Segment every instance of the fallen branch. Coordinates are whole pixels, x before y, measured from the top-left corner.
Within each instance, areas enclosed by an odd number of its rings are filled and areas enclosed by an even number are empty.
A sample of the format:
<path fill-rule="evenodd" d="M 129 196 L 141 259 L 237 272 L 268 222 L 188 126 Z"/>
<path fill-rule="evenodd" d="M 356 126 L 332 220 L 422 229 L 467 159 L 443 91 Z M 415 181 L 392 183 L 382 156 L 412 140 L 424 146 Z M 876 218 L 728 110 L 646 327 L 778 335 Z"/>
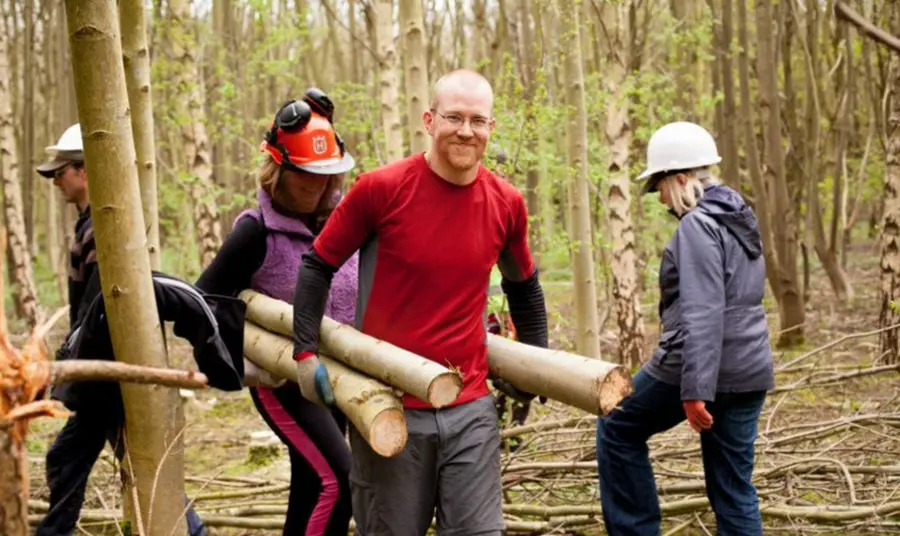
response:
<path fill-rule="evenodd" d="M 881 29 L 865 19 L 854 10 L 840 1 L 834 2 L 834 10 L 837 17 L 852 24 L 859 29 L 862 33 L 867 35 L 871 38 L 880 43 L 891 48 L 898 53 L 900 53 L 900 39 Z"/>
<path fill-rule="evenodd" d="M 51 383 L 59 383 L 89 381 L 103 381 L 148 384 L 155 384 L 164 386 L 191 389 L 202 389 L 208 386 L 207 378 L 203 373 L 176 369 L 166 369 L 101 360 L 68 360 L 51 362 Z"/>
<path fill-rule="evenodd" d="M 785 371 L 794 365 L 824 351 L 844 343 L 851 340 L 869 337 L 891 330 L 900 328 L 900 323 L 893 325 L 865 332 L 853 333 L 845 335 L 826 344 L 811 350 L 784 364 L 779 366 L 775 372 L 780 372 Z"/>
<path fill-rule="evenodd" d="M 584 417 L 577 417 L 565 420 L 549 421 L 544 421 L 528 425 L 524 425 L 510 428 L 501 431 L 501 438 L 511 438 L 539 431 L 545 431 L 571 427 L 586 422 L 594 423 L 596 419 L 594 416 L 588 416 Z"/>
<path fill-rule="evenodd" d="M 768 393 L 774 394 L 816 387 L 826 387 L 838 385 L 847 380 L 889 372 L 900 372 L 900 363 L 897 364 L 878 366 L 846 373 L 830 375 L 824 378 L 812 381 L 808 379 L 801 380 L 789 385 L 776 387 Z"/>

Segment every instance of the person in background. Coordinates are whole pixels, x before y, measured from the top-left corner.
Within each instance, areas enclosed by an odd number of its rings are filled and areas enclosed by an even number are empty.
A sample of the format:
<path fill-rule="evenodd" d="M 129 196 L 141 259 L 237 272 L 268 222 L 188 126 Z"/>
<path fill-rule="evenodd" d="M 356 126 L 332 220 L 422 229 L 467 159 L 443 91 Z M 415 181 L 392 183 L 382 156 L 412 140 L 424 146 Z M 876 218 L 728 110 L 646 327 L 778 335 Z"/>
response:
<path fill-rule="evenodd" d="M 302 259 L 294 302 L 294 336 L 297 379 L 304 397 L 327 405 L 329 395 L 315 390 L 315 379 L 327 373 L 317 359 L 319 326 L 326 309 L 324 299 L 342 267 L 359 251 L 360 306 L 355 327 L 367 334 L 461 371 L 464 388 L 454 403 L 438 410 L 408 394 L 403 396 L 408 435 L 406 448 L 394 458 L 378 456 L 356 430 L 351 428 L 353 510 L 359 536 L 388 534 L 425 535 L 436 513 L 438 535 L 499 535 L 503 533 L 498 417 L 487 382 L 485 311 L 490 270 L 498 264 L 511 316 L 521 343 L 547 347 L 547 321 L 543 294 L 527 242 L 527 216 L 523 194 L 481 164 L 493 127 L 493 92 L 488 80 L 473 71 L 458 70 L 441 77 L 435 85 L 430 108 L 422 116 L 432 140 L 431 148 L 361 175 Z M 493 385 L 513 398 L 526 402 L 534 397 L 497 378 Z"/>
<path fill-rule="evenodd" d="M 716 181 L 709 168 L 721 161 L 713 137 L 700 125 L 677 121 L 661 127 L 652 135 L 647 148 L 648 167 L 638 178 L 644 182 L 642 193 L 659 192 L 659 200 L 679 222 L 674 234 L 664 251 L 659 274 L 661 332 L 659 344 L 651 358 L 634 377 L 634 391 L 612 413 L 598 421 L 596 448 L 605 528 L 611 536 L 660 535 L 661 512 L 647 445 L 649 437 L 670 429 L 686 419 L 700 437 L 707 495 L 715 515 L 718 536 L 754 536 L 763 534 L 757 494 L 751 481 L 758 419 L 768 391 L 774 387 L 773 361 L 763 302 L 766 274 L 757 219 L 738 193 Z"/>
<path fill-rule="evenodd" d="M 246 289 L 252 289 L 273 298 L 292 303 L 294 295 L 309 292 L 318 296 L 319 288 L 307 289 L 297 278 L 301 255 L 308 250 L 339 202 L 344 175 L 356 165 L 332 124 L 334 107 L 328 96 L 313 87 L 301 99 L 287 102 L 278 110 L 260 148 L 268 154 L 258 171 L 258 206 L 239 215 L 217 255 L 197 281 L 197 286 L 207 292 L 234 296 Z M 346 536 L 352 512 L 349 486 L 350 452 L 345 439 L 347 420 L 336 408 L 325 409 L 303 397 L 297 384 L 273 377 L 245 360 L 249 372 L 247 383 L 260 382 L 250 388 L 254 405 L 268 425 L 288 448 L 291 465 L 291 481 L 287 514 L 283 530 L 284 536 Z M 321 296 L 325 312 L 330 318 L 345 324 L 353 324 L 357 297 L 357 260 L 354 256 L 336 273 L 330 294 Z"/>
<path fill-rule="evenodd" d="M 122 439 L 123 408 L 117 385 L 85 383 L 80 385 L 65 384 L 54 386 L 51 396 L 62 401 L 75 413 L 70 416 L 46 454 L 46 476 L 50 494 L 48 511 L 36 529 L 36 536 L 65 536 L 73 534 L 83 505 L 88 478 L 105 444 L 109 441 L 118 460 L 122 460 L 125 451 Z M 78 211 L 73 242 L 70 249 L 68 272 L 68 292 L 70 331 L 56 355 L 57 360 L 79 358 L 77 350 L 73 353 L 74 335 L 87 315 L 90 306 L 101 293 L 100 281 L 91 215 L 80 125 L 76 123 L 66 129 L 55 144 L 45 148 L 49 158 L 36 168 L 37 173 L 54 183 L 66 203 L 74 204 Z M 207 531 L 198 515 L 190 508 L 186 512 L 188 531 L 191 536 L 203 536 Z M 90 358 L 111 358 L 111 347 L 103 345 L 105 352 L 86 356 Z"/>

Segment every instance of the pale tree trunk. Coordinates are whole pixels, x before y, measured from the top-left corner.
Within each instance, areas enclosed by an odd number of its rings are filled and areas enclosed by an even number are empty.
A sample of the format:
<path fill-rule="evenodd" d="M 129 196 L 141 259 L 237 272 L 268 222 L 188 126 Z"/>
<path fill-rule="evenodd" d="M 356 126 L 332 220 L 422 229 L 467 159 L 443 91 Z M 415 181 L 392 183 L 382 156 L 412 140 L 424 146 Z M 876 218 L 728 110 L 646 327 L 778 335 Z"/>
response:
<path fill-rule="evenodd" d="M 119 0 L 119 17 L 121 30 L 124 64 L 131 116 L 132 129 L 136 152 L 144 220 L 147 231 L 147 247 L 150 258 L 151 267 L 157 271 L 160 267 L 160 251 L 155 147 L 150 78 L 150 61 L 146 33 L 146 14 L 142 0 Z"/>
<path fill-rule="evenodd" d="M 328 28 L 329 41 L 332 47 L 332 51 L 329 55 L 332 63 L 330 70 L 335 77 L 335 81 L 343 80 L 347 80 L 347 70 L 344 59 L 344 55 L 341 46 L 341 40 L 339 36 L 338 21 L 333 5 L 329 0 L 321 0 L 326 13 Z M 348 45 L 352 48 L 354 44 L 351 39 Z M 343 33 L 342 29 L 339 33 Z"/>
<path fill-rule="evenodd" d="M 197 45 L 194 38 L 188 0 L 172 0 L 168 3 L 170 31 L 169 41 L 172 59 L 179 64 L 176 87 L 179 94 L 176 99 L 181 132 L 181 138 L 185 153 L 185 169 L 190 175 L 190 195 L 193 206 L 193 217 L 198 243 L 201 267 L 207 267 L 215 256 L 221 243 L 221 229 L 216 202 L 216 189 L 213 183 L 211 157 L 203 107 L 203 91 L 198 60 L 194 56 Z"/>
<path fill-rule="evenodd" d="M 403 53 L 405 57 L 405 80 L 411 153 L 419 153 L 427 151 L 430 146 L 430 139 L 426 132 L 422 118 L 423 114 L 428 107 L 428 71 L 426 61 L 426 51 L 423 16 L 421 0 L 399 0 L 401 34 L 403 41 Z"/>
<path fill-rule="evenodd" d="M 468 41 L 468 47 L 471 54 L 469 61 L 469 66 L 487 77 L 487 70 L 489 62 L 488 45 L 491 33 L 488 28 L 486 11 L 487 9 L 486 0 L 474 0 L 471 7 L 472 8 L 473 18 L 472 38 Z M 460 23 L 461 29 L 466 26 L 462 20 Z"/>
<path fill-rule="evenodd" d="M 361 57 L 362 55 L 357 47 L 358 45 L 354 42 L 351 48 L 351 66 L 352 70 L 351 74 L 352 82 L 359 83 L 362 76 L 362 68 Z M 354 40 L 358 37 L 357 28 L 357 11 L 356 0 L 348 0 L 348 17 L 349 23 L 348 28 L 350 35 L 350 39 Z M 427 79 L 428 74 L 427 69 L 425 75 Z"/>
<path fill-rule="evenodd" d="M 884 183 L 884 205 L 881 240 L 881 285 L 880 294 L 881 308 L 878 327 L 886 328 L 900 323 L 900 309 L 897 304 L 900 300 L 900 53 L 891 53 L 889 82 L 891 90 L 890 106 L 886 126 L 886 171 Z M 897 328 L 882 332 L 880 336 L 881 353 L 886 354 L 887 363 L 900 363 L 900 339 Z M 892 10 L 892 19 L 891 30 L 894 35 L 900 35 L 900 6 L 895 3 Z"/>
<path fill-rule="evenodd" d="M 65 6 L 61 3 L 58 7 L 54 33 L 57 40 L 58 53 L 56 61 L 61 105 L 59 111 L 60 122 L 54 136 L 60 135 L 64 129 L 58 127 L 66 127 L 78 121 L 73 78 L 71 68 L 70 49 L 67 30 L 67 20 Z M 69 248 L 74 238 L 74 226 L 76 219 L 76 209 L 73 204 L 62 203 L 59 209 L 62 233 L 61 247 L 56 253 L 62 261 L 62 266 L 68 266 L 69 260 Z M 58 275 L 57 284 L 60 289 L 60 296 L 66 296 L 67 288 L 67 270 L 61 270 Z M 56 201 L 61 201 L 53 186 Z"/>
<path fill-rule="evenodd" d="M 527 109 L 525 135 L 526 150 L 533 154 L 537 154 L 540 140 L 536 125 L 536 109 L 539 105 L 535 100 L 540 44 L 532 30 L 530 13 L 531 0 L 520 0 L 517 6 L 521 39 L 522 60 L 519 64 Z M 542 209 L 539 192 L 540 182 L 540 168 L 537 162 L 530 161 L 526 170 L 526 189 L 525 194 L 528 213 L 535 221 L 529 225 L 529 238 L 535 264 L 541 268 L 543 226 Z"/>
<path fill-rule="evenodd" d="M 631 141 L 631 127 L 628 117 L 626 77 L 626 66 L 630 64 L 628 40 L 629 31 L 627 14 L 622 12 L 624 8 L 614 4 L 604 6 L 606 26 L 609 30 L 604 80 L 608 94 L 606 121 L 606 141 L 609 148 L 608 181 L 608 211 L 609 233 L 612 244 L 612 293 L 615 304 L 616 318 L 619 331 L 619 363 L 632 367 L 640 366 L 643 361 L 643 326 L 636 251 L 635 234 L 631 215 L 632 187 L 628 170 L 629 149 Z"/>
<path fill-rule="evenodd" d="M 757 69 L 759 80 L 759 106 L 764 128 L 765 162 L 763 177 L 765 187 L 755 193 L 759 200 L 769 193 L 778 225 L 773 228 L 778 261 L 778 274 L 780 295 L 779 304 L 783 331 L 777 344 L 781 347 L 789 347 L 804 342 L 805 307 L 797 283 L 797 224 L 784 174 L 784 154 L 781 136 L 782 126 L 776 73 L 773 58 L 777 58 L 773 28 L 774 14 L 771 0 L 759 0 L 756 5 L 758 49 L 757 54 Z"/>
<path fill-rule="evenodd" d="M 567 83 L 565 94 L 566 105 L 569 109 L 567 124 L 568 161 L 572 177 L 568 190 L 568 201 L 571 218 L 572 259 L 576 310 L 576 347 L 578 353 L 590 357 L 600 357 L 599 332 L 599 321 L 595 272 L 591 239 L 590 192 L 588 185 L 587 137 L 587 123 L 582 56 L 579 34 L 580 22 L 574 0 L 559 0 L 558 5 L 561 29 L 560 42 L 565 53 L 565 71 Z"/>
<path fill-rule="evenodd" d="M 8 58 L 6 51 L 9 37 L 6 25 L 0 25 L 0 177 L 2 181 L 5 225 L 8 236 L 8 245 L 7 256 L 9 263 L 9 278 L 13 286 L 13 301 L 18 315 L 26 319 L 30 328 L 35 327 L 37 320 L 37 296 L 33 276 L 31 258 L 28 249 L 28 241 L 25 228 L 23 203 L 17 157 L 13 111 L 11 99 Z"/>
<path fill-rule="evenodd" d="M 22 152 L 21 185 L 24 190 L 24 199 L 25 231 L 28 238 L 27 246 L 29 254 L 32 258 L 36 257 L 38 248 L 36 220 L 36 200 L 39 191 L 36 187 L 33 178 L 33 167 L 35 136 L 34 118 L 35 104 L 34 71 L 35 63 L 34 58 L 35 0 L 25 0 L 24 7 L 23 62 L 23 92 L 21 96 L 23 108 L 22 125 L 23 129 Z"/>
<path fill-rule="evenodd" d="M 398 106 L 399 100 L 399 87 L 397 71 L 397 56 L 394 38 L 393 5 L 393 0 L 377 0 L 375 7 L 375 25 L 377 45 L 377 52 L 380 64 L 378 69 L 379 77 L 381 120 L 385 146 L 383 163 L 388 163 L 404 158 L 402 127 Z"/>
<path fill-rule="evenodd" d="M 78 113 L 83 133 L 86 168 L 92 205 L 99 208 L 92 215 L 101 282 L 112 346 L 116 359 L 125 363 L 167 368 L 167 359 L 161 326 L 156 308 L 146 305 L 155 303 L 140 195 L 140 189 L 131 125 L 128 118 L 128 100 L 115 0 L 66 0 Z M 130 384 L 121 386 L 125 412 L 125 472 L 133 478 L 138 497 L 138 521 L 131 531 L 146 536 L 168 536 L 183 531 L 184 470 L 181 405 L 176 391 Z"/>
<path fill-rule="evenodd" d="M 489 79 L 498 81 L 496 83 L 504 93 L 509 93 L 501 84 L 508 79 L 502 75 L 505 66 L 503 56 L 505 50 L 515 59 L 515 52 L 513 42 L 514 40 L 510 38 L 510 34 L 505 0 L 497 0 L 496 5 L 496 14 L 497 18 L 493 33 L 488 28 L 488 32 L 484 35 L 487 58 L 485 59 L 489 64 L 490 69 L 487 72 Z"/>
<path fill-rule="evenodd" d="M 297 18 L 297 28 L 301 32 L 303 47 L 302 59 L 306 72 L 307 84 L 314 86 L 323 84 L 322 78 L 321 69 L 317 60 L 318 54 L 315 53 L 315 46 L 310 38 L 310 29 L 308 21 L 310 10 L 308 0 L 297 0 L 295 3 L 295 10 Z"/>
<path fill-rule="evenodd" d="M 45 53 L 42 58 L 43 82 L 45 86 L 43 90 L 44 106 L 44 139 L 51 139 L 56 133 L 61 131 L 59 108 L 60 94 L 58 86 L 61 73 L 56 70 L 58 65 L 57 56 L 62 53 L 59 49 L 56 34 L 63 31 L 57 25 L 55 10 L 63 10 L 62 6 L 46 5 L 42 13 L 42 45 Z M 58 199 L 56 190 L 51 181 L 42 181 L 41 187 L 46 197 L 46 213 L 44 222 L 46 231 L 44 249 L 50 269 L 56 279 L 60 298 L 66 296 L 66 286 L 58 282 L 65 282 L 64 274 L 68 271 L 60 267 L 60 261 L 66 262 L 60 255 L 58 211 Z"/>

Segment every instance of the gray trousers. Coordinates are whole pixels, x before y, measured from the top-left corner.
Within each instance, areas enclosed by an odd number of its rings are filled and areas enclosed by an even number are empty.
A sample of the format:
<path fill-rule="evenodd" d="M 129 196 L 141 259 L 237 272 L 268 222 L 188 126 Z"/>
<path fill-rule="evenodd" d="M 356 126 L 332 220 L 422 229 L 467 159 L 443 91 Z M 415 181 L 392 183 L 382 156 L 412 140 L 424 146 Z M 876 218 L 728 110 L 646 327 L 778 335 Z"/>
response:
<path fill-rule="evenodd" d="M 353 512 L 357 536 L 425 536 L 436 511 L 438 536 L 503 535 L 504 529 L 500 473 L 500 458 L 498 418 L 491 394 L 463 405 L 437 410 L 405 409 L 408 437 L 406 448 L 394 458 L 385 458 L 374 452 L 354 427 L 350 427 L 351 450 L 353 461 L 350 476 Z"/>

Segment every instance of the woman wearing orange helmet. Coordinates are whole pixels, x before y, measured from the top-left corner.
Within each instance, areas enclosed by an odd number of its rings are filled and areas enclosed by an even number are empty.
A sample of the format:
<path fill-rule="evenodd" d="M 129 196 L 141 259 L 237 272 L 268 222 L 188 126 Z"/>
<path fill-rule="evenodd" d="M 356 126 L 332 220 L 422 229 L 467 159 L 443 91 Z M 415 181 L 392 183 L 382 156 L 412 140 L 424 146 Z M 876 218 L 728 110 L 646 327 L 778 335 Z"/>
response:
<path fill-rule="evenodd" d="M 217 256 L 199 278 L 197 286 L 208 293 L 234 295 L 245 289 L 252 289 L 271 297 L 292 303 L 296 285 L 301 256 L 308 249 L 340 199 L 344 174 L 356 165 L 332 125 L 334 105 L 321 90 L 311 88 L 301 100 L 288 101 L 279 110 L 260 148 L 269 155 L 258 171 L 258 207 L 240 214 Z M 305 399 L 296 383 L 272 377 L 245 360 L 245 379 L 257 410 L 289 450 L 291 465 L 291 484 L 288 509 L 283 534 L 314 536 L 347 534 L 352 512 L 348 478 L 351 460 L 345 437 L 346 419 L 339 411 L 326 409 Z M 326 313 L 337 322 L 353 324 L 357 291 L 357 262 L 355 258 L 335 274 Z M 323 381 L 318 390 L 323 398 L 331 397 L 330 387 Z"/>

